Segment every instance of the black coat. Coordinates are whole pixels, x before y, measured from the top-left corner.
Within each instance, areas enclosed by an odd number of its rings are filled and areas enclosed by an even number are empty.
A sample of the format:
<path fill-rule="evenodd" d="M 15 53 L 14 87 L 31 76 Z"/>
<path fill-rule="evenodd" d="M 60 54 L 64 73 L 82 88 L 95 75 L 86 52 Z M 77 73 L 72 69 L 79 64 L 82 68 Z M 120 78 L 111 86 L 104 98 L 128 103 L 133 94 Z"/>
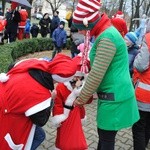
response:
<path fill-rule="evenodd" d="M 37 36 L 39 32 L 39 27 L 37 25 L 33 25 L 31 28 L 30 32 L 32 36 L 33 37 L 37 37 Z"/>
<path fill-rule="evenodd" d="M 7 20 L 6 31 L 9 32 L 17 33 L 18 25 L 18 23 L 21 21 L 21 17 L 19 11 L 13 10 L 11 12 L 7 13 L 6 20 Z"/>
<path fill-rule="evenodd" d="M 41 32 L 40 30 L 41 34 L 46 34 L 47 35 L 49 31 L 49 24 L 51 23 L 51 19 L 50 18 L 44 19 L 44 17 L 40 20 L 39 24 L 41 27 Z"/>

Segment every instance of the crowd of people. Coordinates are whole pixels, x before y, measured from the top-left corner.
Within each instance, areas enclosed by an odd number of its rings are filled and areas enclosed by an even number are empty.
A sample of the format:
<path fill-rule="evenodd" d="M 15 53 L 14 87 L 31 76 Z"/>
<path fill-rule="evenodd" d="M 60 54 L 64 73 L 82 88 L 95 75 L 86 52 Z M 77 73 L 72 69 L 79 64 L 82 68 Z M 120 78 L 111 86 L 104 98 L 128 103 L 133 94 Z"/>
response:
<path fill-rule="evenodd" d="M 55 149 L 60 150 L 84 150 L 88 149 L 88 145 L 82 127 L 86 119 L 86 112 L 84 105 L 92 103 L 94 94 L 97 93 L 97 116 L 96 116 L 98 140 L 97 150 L 115 150 L 115 138 L 119 130 L 126 128 L 132 128 L 133 138 L 133 146 L 134 150 L 145 150 L 148 144 L 150 137 L 150 102 L 149 98 L 150 92 L 150 27 L 150 20 L 146 20 L 144 29 L 140 26 L 134 31 L 129 31 L 128 26 L 125 20 L 122 11 L 117 11 L 111 19 L 104 13 L 100 11 L 102 3 L 98 0 L 80 0 L 75 10 L 67 16 L 71 33 L 70 37 L 71 41 L 71 52 L 69 57 L 61 53 L 66 44 L 67 34 L 65 30 L 65 23 L 59 19 L 59 12 L 55 11 L 52 20 L 47 12 L 39 22 L 40 30 L 35 23 L 31 28 L 31 24 L 24 6 L 20 11 L 16 11 L 17 3 L 12 3 L 10 12 L 8 12 L 6 17 L 7 22 L 6 29 L 8 38 L 8 42 L 13 42 L 17 39 L 30 38 L 30 32 L 33 38 L 38 36 L 39 29 L 42 37 L 47 37 L 49 32 L 55 48 L 50 59 L 39 58 L 41 59 L 32 58 L 11 64 L 7 73 L 0 73 L 0 118 L 1 122 L 0 127 L 1 131 L 0 138 L 0 143 L 2 150 L 16 149 L 19 150 L 34 150 L 45 140 L 45 133 L 42 127 L 47 123 L 50 117 L 52 123 L 57 129 L 55 145 Z"/>

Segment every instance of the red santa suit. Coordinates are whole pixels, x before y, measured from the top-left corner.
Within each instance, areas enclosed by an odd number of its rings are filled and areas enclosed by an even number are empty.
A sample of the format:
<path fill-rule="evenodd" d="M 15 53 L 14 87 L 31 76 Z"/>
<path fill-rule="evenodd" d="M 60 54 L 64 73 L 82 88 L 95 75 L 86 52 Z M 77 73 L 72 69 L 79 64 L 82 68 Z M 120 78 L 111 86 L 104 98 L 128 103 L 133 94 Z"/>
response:
<path fill-rule="evenodd" d="M 4 35 L 4 32 L 6 24 L 7 24 L 6 19 L 5 20 L 3 16 L 0 16 L 0 43 L 2 43 L 2 39 Z"/>
<path fill-rule="evenodd" d="M 66 82 L 64 83 L 59 83 L 56 88 L 57 94 L 55 101 L 55 104 L 53 108 L 53 116 L 51 119 L 52 123 L 57 127 L 57 133 L 55 145 L 57 150 L 85 150 L 87 149 L 87 145 L 82 127 L 82 122 L 85 122 L 86 118 L 85 114 L 85 110 L 84 107 L 73 107 L 73 102 L 79 94 L 80 91 L 82 87 L 73 89 L 70 82 Z M 75 76 L 79 76 L 84 75 L 77 71 Z M 90 103 L 92 99 L 93 98 L 91 98 Z"/>
<path fill-rule="evenodd" d="M 18 150 L 30 150 L 32 143 L 35 130 L 35 126 L 29 117 L 30 116 L 39 112 L 49 107 L 51 102 L 51 91 L 43 86 L 29 75 L 28 70 L 31 69 L 39 69 L 52 74 L 52 78 L 57 81 L 61 81 L 65 81 L 71 76 L 75 73 L 76 67 L 69 69 L 66 73 L 65 68 L 68 68 L 72 61 L 70 57 L 60 54 L 54 58 L 52 62 L 48 62 L 44 60 L 36 59 L 30 59 L 22 61 L 18 63 L 6 74 L 0 74 L 0 121 L 1 119 L 0 128 L 0 150 L 9 150 L 13 149 Z M 63 66 L 64 70 L 59 69 Z"/>
<path fill-rule="evenodd" d="M 21 40 L 23 39 L 24 35 L 24 31 L 26 23 L 26 21 L 28 17 L 28 12 L 24 9 L 22 9 L 18 12 L 20 13 L 21 21 L 18 26 L 18 39 Z"/>

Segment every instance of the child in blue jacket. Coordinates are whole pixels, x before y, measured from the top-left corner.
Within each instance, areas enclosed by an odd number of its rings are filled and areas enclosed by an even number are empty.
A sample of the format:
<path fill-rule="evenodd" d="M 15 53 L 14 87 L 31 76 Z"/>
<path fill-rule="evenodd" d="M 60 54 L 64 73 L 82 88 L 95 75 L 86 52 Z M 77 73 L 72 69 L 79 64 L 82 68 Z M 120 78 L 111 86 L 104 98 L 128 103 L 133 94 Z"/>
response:
<path fill-rule="evenodd" d="M 125 36 L 124 38 L 128 48 L 128 52 L 129 62 L 129 69 L 131 77 L 132 77 L 133 71 L 133 63 L 136 56 L 139 52 L 139 47 L 136 43 L 138 39 L 138 38 L 135 32 L 128 32 Z"/>
<path fill-rule="evenodd" d="M 30 38 L 30 30 L 31 26 L 30 19 L 27 19 L 25 28 L 24 33 L 24 35 L 26 39 L 29 38 Z"/>
<path fill-rule="evenodd" d="M 67 34 L 65 30 L 64 31 L 65 22 L 61 21 L 58 28 L 55 29 L 52 35 L 52 40 L 54 44 L 54 49 L 52 53 L 52 60 L 54 58 L 56 54 L 61 52 L 63 47 L 64 49 L 66 45 Z"/>

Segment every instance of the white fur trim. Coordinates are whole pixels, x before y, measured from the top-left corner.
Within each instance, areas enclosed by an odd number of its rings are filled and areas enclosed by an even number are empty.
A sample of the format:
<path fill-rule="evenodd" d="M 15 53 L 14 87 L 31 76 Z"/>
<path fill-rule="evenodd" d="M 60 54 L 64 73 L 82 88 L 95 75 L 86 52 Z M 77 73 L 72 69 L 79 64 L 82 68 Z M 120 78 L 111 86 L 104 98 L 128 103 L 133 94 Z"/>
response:
<path fill-rule="evenodd" d="M 16 145 L 13 141 L 13 140 L 10 134 L 8 133 L 7 133 L 4 138 L 5 138 L 6 141 L 10 148 L 14 150 L 22 150 L 24 145 L 25 144 L 20 144 Z"/>
<path fill-rule="evenodd" d="M 56 115 L 53 117 L 51 117 L 52 125 L 58 127 L 60 126 L 58 125 L 62 124 L 60 123 L 64 121 L 68 118 L 70 110 L 65 108 L 64 109 L 64 114 Z"/>
<path fill-rule="evenodd" d="M 9 78 L 9 76 L 7 74 L 3 73 L 1 73 L 0 76 L 0 82 L 7 82 Z"/>
<path fill-rule="evenodd" d="M 70 83 L 71 82 L 64 82 L 64 84 L 67 88 L 68 90 L 72 91 L 73 89 Z"/>
<path fill-rule="evenodd" d="M 124 17 L 123 13 L 122 15 L 118 15 L 117 13 L 116 18 L 123 18 Z"/>
<path fill-rule="evenodd" d="M 24 150 L 30 150 L 32 145 L 35 132 L 36 125 L 33 124 L 28 137 Z"/>
<path fill-rule="evenodd" d="M 58 75 L 54 74 L 53 73 L 52 77 L 55 81 L 60 82 L 66 82 L 72 80 L 74 76 L 68 77 L 69 78 L 64 78 Z"/>
<path fill-rule="evenodd" d="M 75 76 L 84 76 L 84 73 L 80 71 L 76 71 Z"/>
<path fill-rule="evenodd" d="M 81 90 L 81 88 L 77 88 L 79 89 L 76 88 L 74 89 L 73 89 L 72 93 L 68 96 L 65 102 L 66 105 L 71 106 L 73 105 L 73 103 L 77 96 L 79 96 L 79 94 Z"/>
<path fill-rule="evenodd" d="M 25 112 L 25 115 L 28 116 L 32 115 L 47 108 L 50 107 L 51 99 L 52 98 L 48 98 L 48 99 L 30 108 Z"/>

